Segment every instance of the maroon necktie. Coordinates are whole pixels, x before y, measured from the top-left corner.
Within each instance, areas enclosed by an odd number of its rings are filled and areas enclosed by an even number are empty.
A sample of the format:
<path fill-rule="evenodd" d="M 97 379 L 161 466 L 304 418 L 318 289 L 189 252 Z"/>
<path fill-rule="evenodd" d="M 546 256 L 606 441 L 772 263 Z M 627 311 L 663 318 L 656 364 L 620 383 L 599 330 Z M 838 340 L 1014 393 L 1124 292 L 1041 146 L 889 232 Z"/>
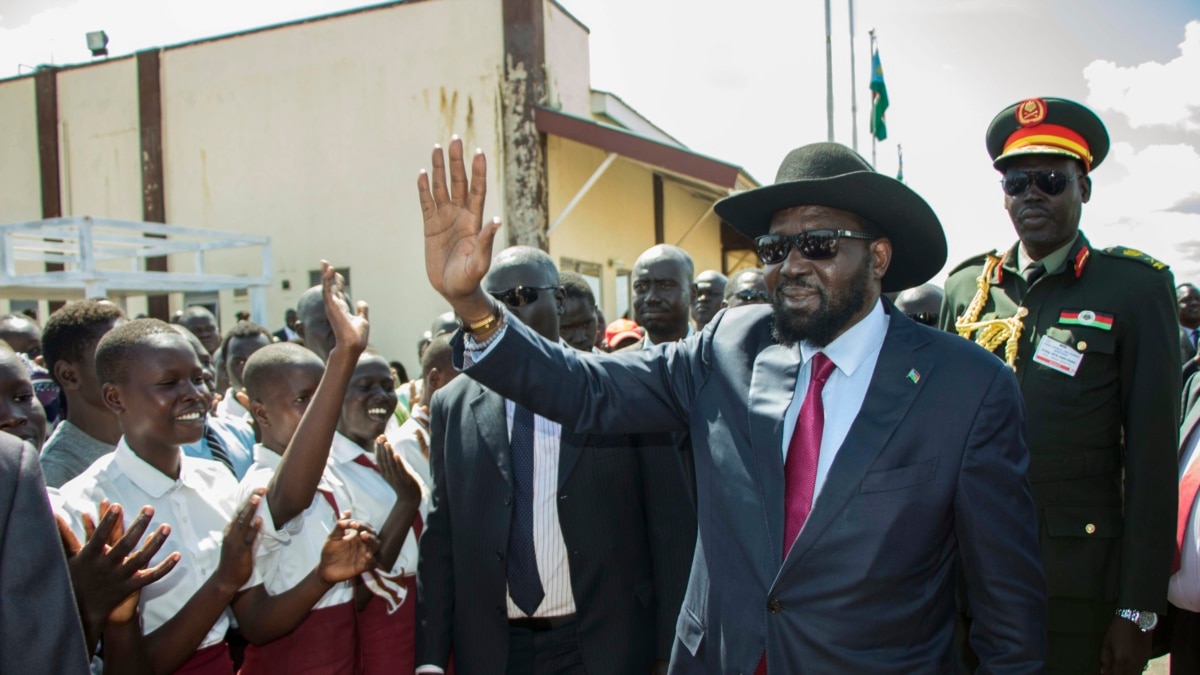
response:
<path fill-rule="evenodd" d="M 800 409 L 794 432 L 789 444 L 784 470 L 785 476 L 785 530 L 783 554 L 785 560 L 812 509 L 824 422 L 822 389 L 836 366 L 824 353 L 816 353 L 812 358 L 811 376 L 806 396 Z"/>
<path fill-rule="evenodd" d="M 824 353 L 816 353 L 812 358 L 811 377 L 805 398 L 801 406 L 794 431 L 789 443 L 785 467 L 785 530 L 783 556 L 785 560 L 811 511 L 814 495 L 824 421 L 824 410 L 822 398 L 823 387 L 835 368 L 835 364 Z M 755 670 L 755 675 L 768 675 L 765 651 Z"/>
<path fill-rule="evenodd" d="M 368 468 L 380 474 L 379 466 L 364 454 L 359 454 L 353 461 L 355 463 Z M 412 532 L 418 541 L 423 530 L 423 520 L 418 507 L 412 526 Z"/>
<path fill-rule="evenodd" d="M 1179 506 L 1178 510 L 1176 548 L 1175 556 L 1172 568 L 1172 575 L 1180 569 L 1182 557 L 1182 549 L 1187 527 L 1192 509 L 1196 501 L 1197 493 L 1200 486 L 1200 460 L 1193 459 L 1180 482 Z"/>

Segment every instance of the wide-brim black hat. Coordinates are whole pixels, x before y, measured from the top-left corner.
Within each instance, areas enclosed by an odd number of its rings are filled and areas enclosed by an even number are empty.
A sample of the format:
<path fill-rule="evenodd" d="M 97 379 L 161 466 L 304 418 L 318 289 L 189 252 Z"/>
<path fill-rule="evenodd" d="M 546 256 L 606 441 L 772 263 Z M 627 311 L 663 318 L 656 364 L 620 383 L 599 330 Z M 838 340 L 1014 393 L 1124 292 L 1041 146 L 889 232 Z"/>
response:
<path fill-rule="evenodd" d="M 1006 162 L 1014 157 L 1029 155 L 1044 155 L 1063 156 L 1079 160 L 1089 172 L 1099 166 L 1109 152 L 1110 140 L 1104 124 L 1096 114 L 1084 105 L 1066 99 L 1046 97 L 1023 100 L 1004 109 L 992 120 L 986 133 L 987 150 L 996 169 L 1003 170 Z"/>
<path fill-rule="evenodd" d="M 752 239 L 767 233 L 774 214 L 788 208 L 800 206 L 822 206 L 847 211 L 865 218 L 891 241 L 893 253 L 889 268 L 882 280 L 882 292 L 900 291 L 925 283 L 941 270 L 947 260 L 947 244 L 941 224 L 931 207 L 904 183 L 877 172 L 857 153 L 842 144 L 825 142 L 808 145 L 793 150 L 783 159 L 774 184 L 734 194 L 716 202 L 715 211 L 725 221 Z"/>

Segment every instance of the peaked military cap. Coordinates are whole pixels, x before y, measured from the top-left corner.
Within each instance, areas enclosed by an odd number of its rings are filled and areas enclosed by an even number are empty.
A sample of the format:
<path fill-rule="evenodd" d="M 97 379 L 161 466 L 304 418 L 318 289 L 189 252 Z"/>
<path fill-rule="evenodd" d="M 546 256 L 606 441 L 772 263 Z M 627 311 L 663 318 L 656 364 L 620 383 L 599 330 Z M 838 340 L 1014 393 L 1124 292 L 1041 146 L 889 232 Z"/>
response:
<path fill-rule="evenodd" d="M 1110 145 L 1109 136 L 1103 123 L 1096 114 L 1086 107 L 1073 101 L 1057 98 L 1031 98 L 1014 104 L 1004 109 L 992 121 L 986 133 L 987 149 L 995 168 L 1003 171 L 1003 165 L 1009 158 L 1025 155 L 1054 155 L 1071 157 L 1082 162 L 1087 172 L 1097 167 L 1107 155 Z"/>

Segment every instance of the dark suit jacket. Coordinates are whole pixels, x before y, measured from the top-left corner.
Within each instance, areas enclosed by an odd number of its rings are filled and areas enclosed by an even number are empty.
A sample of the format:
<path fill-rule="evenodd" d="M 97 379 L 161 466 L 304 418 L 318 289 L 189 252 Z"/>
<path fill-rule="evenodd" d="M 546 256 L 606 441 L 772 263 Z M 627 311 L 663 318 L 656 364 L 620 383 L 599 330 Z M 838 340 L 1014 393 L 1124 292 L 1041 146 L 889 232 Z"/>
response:
<path fill-rule="evenodd" d="M 278 342 L 287 342 L 289 339 L 287 334 L 286 329 L 282 328 L 272 333 L 272 334 Z"/>
<path fill-rule="evenodd" d="M 1181 326 L 1179 327 L 1180 337 L 1181 359 L 1184 363 L 1196 357 L 1196 349 L 1192 344 L 1188 334 L 1189 330 Z"/>
<path fill-rule="evenodd" d="M 0 432 L 0 599 L 0 673 L 60 673 L 87 674 L 89 670 L 84 638 L 63 551 L 48 500 L 35 448 L 9 434 Z"/>
<path fill-rule="evenodd" d="M 774 673 L 934 673 L 954 670 L 955 559 L 962 556 L 971 605 L 979 609 L 970 639 L 987 673 L 1041 673 L 1045 656 L 1046 592 L 1038 554 L 1036 518 L 1026 474 L 1029 459 L 1023 437 L 1024 409 L 1012 372 L 999 360 L 967 341 L 919 325 L 887 306 L 891 320 L 865 400 L 835 460 L 804 528 L 783 565 L 784 497 L 782 427 L 800 366 L 797 350 L 776 344 L 770 334 L 770 306 L 751 306 L 723 311 L 702 334 L 648 351 L 584 358 L 543 340 L 513 320 L 489 354 L 466 372 L 484 384 L 544 415 L 584 431 L 690 431 L 696 464 L 699 541 L 670 666 L 673 673 L 752 673 L 765 648 Z"/>
<path fill-rule="evenodd" d="M 668 659 L 694 547 L 695 519 L 673 451 L 662 447 L 632 447 L 627 436 L 575 434 L 564 424 L 560 446 L 558 515 L 567 550 L 583 663 L 590 674 L 649 673 L 654 659 Z M 504 398 L 463 376 L 436 393 L 431 408 L 431 466 L 434 484 L 432 504 L 421 541 L 418 574 L 418 618 L 417 663 L 444 666 L 451 651 L 459 675 L 502 673 L 507 658 L 506 565 L 513 491 Z"/>

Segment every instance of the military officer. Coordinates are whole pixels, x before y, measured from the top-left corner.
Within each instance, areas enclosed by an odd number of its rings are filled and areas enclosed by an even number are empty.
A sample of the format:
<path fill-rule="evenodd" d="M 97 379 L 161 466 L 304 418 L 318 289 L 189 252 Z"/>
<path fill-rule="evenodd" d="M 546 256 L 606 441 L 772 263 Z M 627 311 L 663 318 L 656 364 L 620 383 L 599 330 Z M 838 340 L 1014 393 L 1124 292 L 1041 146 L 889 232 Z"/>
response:
<path fill-rule="evenodd" d="M 1180 355 L 1173 278 L 1166 265 L 1139 251 L 1122 247 L 1095 249 L 1079 229 L 1080 214 L 1092 191 L 1091 173 L 1103 160 L 1110 146 L 1105 126 L 1093 112 L 1078 103 L 1056 98 L 1023 100 L 997 114 L 986 133 L 987 149 L 1002 177 L 1003 201 L 1020 240 L 1006 250 L 973 257 L 954 269 L 946 283 L 940 326 L 974 341 L 1006 361 L 1016 372 L 1028 410 L 1027 431 L 1031 460 L 1029 473 L 1040 518 L 1039 528 L 1050 597 L 1048 673 L 1056 673 L 1140 673 L 1150 654 L 1150 632 L 1167 606 L 1167 589 L 1174 553 Z"/>

